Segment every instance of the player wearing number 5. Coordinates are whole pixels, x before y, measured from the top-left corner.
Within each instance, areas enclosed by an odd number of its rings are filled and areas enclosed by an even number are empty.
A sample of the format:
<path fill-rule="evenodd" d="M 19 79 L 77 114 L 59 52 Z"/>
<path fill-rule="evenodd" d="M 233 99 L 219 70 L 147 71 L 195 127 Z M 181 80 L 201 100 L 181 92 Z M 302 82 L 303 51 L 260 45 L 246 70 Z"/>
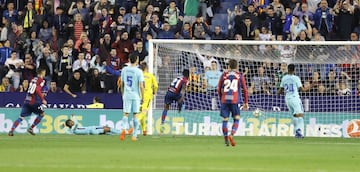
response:
<path fill-rule="evenodd" d="M 21 112 L 20 117 L 14 122 L 12 127 L 8 134 L 9 136 L 13 136 L 15 128 L 19 125 L 24 118 L 31 115 L 33 113 L 37 114 L 38 115 L 36 119 L 34 121 L 30 128 L 27 130 L 30 134 L 35 135 L 33 128 L 38 124 L 39 124 L 42 119 L 44 115 L 44 107 L 46 107 L 47 103 L 47 102 L 44 97 L 45 97 L 48 91 L 48 89 L 45 85 L 45 80 L 43 79 L 46 75 L 46 69 L 40 67 L 37 71 L 38 76 L 32 79 L 29 85 L 29 87 Z"/>
<path fill-rule="evenodd" d="M 132 140 L 135 141 L 137 140 L 137 132 L 139 128 L 139 121 L 136 115 L 140 112 L 140 108 L 141 100 L 144 96 L 144 79 L 143 72 L 137 67 L 139 60 L 138 56 L 133 54 L 132 53 L 129 57 L 131 65 L 126 67 L 122 69 L 121 76 L 121 88 L 123 99 L 123 107 L 124 115 L 122 120 L 123 124 L 123 125 L 128 123 L 128 117 L 129 113 L 133 113 L 134 117 L 133 116 L 133 121 L 134 127 Z M 124 140 L 125 138 L 125 130 L 123 130 L 120 136 L 120 140 Z"/>
<path fill-rule="evenodd" d="M 304 120 L 303 118 L 304 114 L 303 105 L 300 98 L 299 94 L 299 90 L 302 91 L 306 91 L 310 90 L 303 87 L 299 77 L 294 74 L 295 68 L 294 64 L 289 64 L 288 67 L 288 74 L 287 74 L 282 78 L 281 82 L 280 87 L 277 94 L 279 95 L 282 94 L 285 90 L 285 98 L 286 104 L 290 112 L 293 117 L 293 121 L 295 133 L 295 137 L 298 138 L 303 138 L 304 124 Z"/>
<path fill-rule="evenodd" d="M 238 128 L 240 116 L 240 111 L 239 104 L 241 101 L 241 95 L 240 88 L 242 87 L 243 94 L 244 98 L 244 102 L 243 109 L 248 109 L 248 93 L 246 83 L 245 76 L 238 71 L 238 63 L 235 59 L 230 59 L 228 66 L 228 71 L 224 72 L 221 76 L 219 80 L 218 87 L 218 93 L 221 100 L 220 116 L 223 118 L 222 127 L 223 134 L 226 146 L 229 146 L 229 141 L 232 146 L 235 146 L 235 142 L 233 137 L 236 132 Z M 233 119 L 233 123 L 230 135 L 228 135 L 228 123 L 230 111 Z"/>

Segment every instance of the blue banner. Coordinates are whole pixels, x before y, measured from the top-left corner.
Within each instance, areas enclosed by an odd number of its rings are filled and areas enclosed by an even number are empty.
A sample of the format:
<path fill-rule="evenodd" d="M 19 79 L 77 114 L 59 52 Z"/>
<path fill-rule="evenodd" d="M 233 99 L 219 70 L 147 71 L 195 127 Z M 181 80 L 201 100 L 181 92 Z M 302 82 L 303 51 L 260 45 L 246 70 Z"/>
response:
<path fill-rule="evenodd" d="M 46 98 L 48 104 L 48 108 L 61 109 L 82 109 L 87 107 L 85 106 L 93 103 L 93 99 L 96 95 L 101 98 L 102 103 L 104 103 L 106 109 L 122 109 L 122 98 L 121 94 L 117 94 L 113 93 L 114 94 L 100 93 L 101 94 L 93 93 L 88 93 L 84 94 L 78 93 L 76 98 L 74 98 L 69 95 L 65 93 L 49 93 Z M 21 107 L 24 101 L 26 93 L 0 93 L 0 107 Z"/>

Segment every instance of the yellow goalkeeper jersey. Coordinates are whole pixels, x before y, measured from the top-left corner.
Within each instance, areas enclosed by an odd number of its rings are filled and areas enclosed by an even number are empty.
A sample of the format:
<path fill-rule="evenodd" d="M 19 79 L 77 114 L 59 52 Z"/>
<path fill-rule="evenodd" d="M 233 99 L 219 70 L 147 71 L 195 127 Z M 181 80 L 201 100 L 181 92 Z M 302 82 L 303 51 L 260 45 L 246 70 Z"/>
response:
<path fill-rule="evenodd" d="M 150 100 L 157 91 L 158 89 L 158 84 L 154 75 L 148 72 L 143 72 L 144 78 L 144 89 L 145 87 L 144 92 L 144 99 L 150 98 Z"/>

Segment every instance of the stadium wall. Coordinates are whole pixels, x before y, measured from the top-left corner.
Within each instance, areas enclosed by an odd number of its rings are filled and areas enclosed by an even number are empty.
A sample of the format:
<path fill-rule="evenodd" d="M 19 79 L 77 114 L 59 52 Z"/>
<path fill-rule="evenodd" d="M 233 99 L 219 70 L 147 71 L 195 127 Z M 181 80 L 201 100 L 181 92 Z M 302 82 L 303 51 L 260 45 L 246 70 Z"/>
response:
<path fill-rule="evenodd" d="M 105 126 L 114 127 L 117 129 L 122 129 L 121 117 L 122 119 L 122 110 L 74 109 L 46 109 L 46 115 L 35 130 L 36 133 L 45 134 L 63 134 L 64 130 L 60 129 L 60 125 L 73 114 L 74 114 L 83 126 Z M 216 111 L 184 111 L 179 114 L 176 112 L 169 112 L 165 127 L 165 135 L 174 135 L 221 136 L 221 119 Z M 360 116 L 352 113 L 342 113 L 343 119 L 338 118 L 339 113 L 330 113 L 308 112 L 305 117 L 306 129 L 305 136 L 310 137 L 343 137 L 356 136 L 351 133 L 360 133 L 358 123 L 353 121 Z M 235 134 L 238 136 L 293 136 L 293 126 L 291 123 L 291 119 L 287 113 L 283 112 L 265 112 L 259 118 L 254 118 L 251 112 L 243 112 L 238 132 Z M 0 108 L 0 133 L 7 133 L 11 127 L 13 122 L 18 118 L 21 108 Z M 162 111 L 158 110 L 154 110 L 153 117 L 154 121 L 153 126 L 153 134 L 157 135 L 159 131 Z M 26 133 L 26 129 L 31 125 L 36 116 L 34 115 L 22 122 L 16 130 L 17 133 Z M 330 123 L 328 119 L 332 119 Z M 353 128 L 349 129 L 350 125 Z"/>

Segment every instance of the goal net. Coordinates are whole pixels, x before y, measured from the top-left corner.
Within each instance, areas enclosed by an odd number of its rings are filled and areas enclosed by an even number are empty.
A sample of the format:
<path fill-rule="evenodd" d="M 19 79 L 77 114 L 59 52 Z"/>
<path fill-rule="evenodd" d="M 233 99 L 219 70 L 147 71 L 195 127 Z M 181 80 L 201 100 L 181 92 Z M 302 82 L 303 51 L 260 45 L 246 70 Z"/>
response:
<path fill-rule="evenodd" d="M 287 72 L 287 65 L 291 63 L 296 65 L 296 74 L 300 77 L 304 88 L 313 85 L 309 92 L 301 92 L 300 94 L 305 113 L 305 136 L 324 137 L 359 137 L 360 110 L 360 42 L 325 42 L 321 41 L 296 42 L 274 41 L 234 41 L 190 40 L 151 40 L 149 46 L 149 63 L 151 70 L 157 77 L 159 84 L 159 90 L 153 103 L 152 109 L 149 115 L 149 130 L 155 135 L 159 133 L 162 112 L 164 105 L 164 97 L 168 87 L 174 78 L 181 75 L 183 69 L 190 69 L 190 82 L 185 99 L 185 104 L 180 114 L 177 110 L 177 103 L 173 103 L 166 119 L 164 134 L 175 135 L 208 135 L 217 136 L 222 135 L 221 124 L 222 119 L 219 115 L 220 104 L 216 88 L 220 72 L 227 68 L 228 59 L 236 59 L 239 64 L 239 71 L 243 73 L 246 79 L 249 95 L 249 109 L 241 112 L 241 118 L 237 136 L 293 136 L 292 116 L 288 111 L 283 95 L 277 97 L 277 92 L 281 79 Z"/>

